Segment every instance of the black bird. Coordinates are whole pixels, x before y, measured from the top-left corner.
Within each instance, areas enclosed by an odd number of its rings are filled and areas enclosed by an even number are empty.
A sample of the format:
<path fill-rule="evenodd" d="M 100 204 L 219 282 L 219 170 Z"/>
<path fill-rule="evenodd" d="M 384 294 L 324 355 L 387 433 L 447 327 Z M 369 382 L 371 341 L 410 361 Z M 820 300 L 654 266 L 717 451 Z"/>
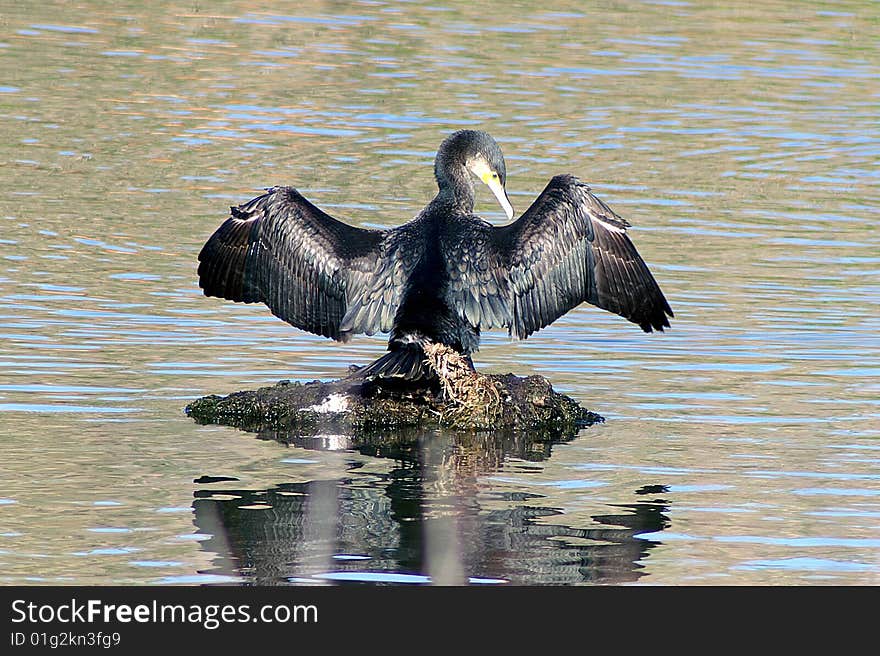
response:
<path fill-rule="evenodd" d="M 515 214 L 505 191 L 506 167 L 500 147 L 486 131 L 460 130 L 445 139 L 437 152 L 433 171 L 440 191 L 411 221 L 389 230 L 364 229 L 340 222 L 316 207 L 291 186 L 279 186 L 231 210 L 231 215 L 210 238 L 199 253 L 199 283 L 205 294 L 244 303 L 263 302 L 278 317 L 298 328 L 346 343 L 352 335 L 390 332 L 389 352 L 358 372 L 364 378 L 432 379 L 422 346 L 429 342 L 441 343 L 468 357 L 478 349 L 481 330 L 506 327 L 510 335 L 522 340 L 585 301 L 619 315 L 649 331 L 667 328 L 673 313 L 660 288 L 625 231 L 631 225 L 590 192 L 590 188 L 572 175 L 557 175 L 519 219 L 505 226 L 493 226 L 474 214 L 474 179 L 483 180 L 511 220 Z"/>

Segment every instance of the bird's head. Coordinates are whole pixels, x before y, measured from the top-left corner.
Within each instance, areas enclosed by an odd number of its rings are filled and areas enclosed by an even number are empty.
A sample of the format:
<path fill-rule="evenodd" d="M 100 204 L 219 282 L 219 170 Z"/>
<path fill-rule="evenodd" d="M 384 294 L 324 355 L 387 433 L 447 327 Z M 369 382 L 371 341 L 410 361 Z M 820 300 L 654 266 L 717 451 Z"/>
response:
<path fill-rule="evenodd" d="M 504 158 L 500 146 L 487 132 L 471 130 L 461 130 L 447 137 L 439 148 L 435 162 L 435 174 L 442 187 L 445 180 L 454 179 L 452 168 L 462 167 L 489 187 L 509 219 L 513 219 L 514 211 L 506 192 L 506 170 Z"/>

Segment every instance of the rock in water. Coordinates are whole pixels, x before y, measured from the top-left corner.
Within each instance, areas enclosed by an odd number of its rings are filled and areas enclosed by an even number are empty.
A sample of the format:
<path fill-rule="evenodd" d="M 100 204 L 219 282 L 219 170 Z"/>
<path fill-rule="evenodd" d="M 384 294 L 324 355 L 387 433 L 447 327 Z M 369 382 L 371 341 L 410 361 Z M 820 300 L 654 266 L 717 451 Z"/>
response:
<path fill-rule="evenodd" d="M 582 407 L 574 400 L 553 390 L 549 381 L 542 376 L 486 375 L 473 371 L 459 354 L 445 346 L 435 344 L 426 348 L 428 361 L 439 377 L 433 384 L 416 386 L 381 380 L 364 381 L 355 375 L 331 382 L 313 381 L 305 384 L 286 381 L 251 391 L 240 391 L 224 397 L 212 395 L 198 399 L 186 407 L 185 412 L 200 424 L 217 423 L 256 432 L 281 431 L 308 436 L 332 429 L 354 435 L 379 429 L 414 427 L 478 431 L 515 431 L 526 430 L 552 439 L 604 420 L 601 416 Z"/>

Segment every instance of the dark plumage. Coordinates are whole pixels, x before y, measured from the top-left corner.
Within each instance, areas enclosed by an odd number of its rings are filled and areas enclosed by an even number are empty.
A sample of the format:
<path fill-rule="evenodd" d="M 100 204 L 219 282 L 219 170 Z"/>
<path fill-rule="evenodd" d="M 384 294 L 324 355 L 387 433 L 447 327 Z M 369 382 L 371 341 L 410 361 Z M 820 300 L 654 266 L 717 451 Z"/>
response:
<path fill-rule="evenodd" d="M 506 171 L 501 149 L 488 133 L 465 130 L 450 135 L 440 146 L 434 164 L 439 193 L 413 220 L 390 230 L 363 229 L 340 222 L 317 208 L 292 187 L 273 187 L 263 195 L 231 210 L 231 215 L 209 239 L 199 254 L 199 283 L 205 294 L 235 301 L 265 303 L 275 315 L 300 329 L 345 342 L 354 334 L 390 332 L 389 352 L 359 372 L 362 377 L 400 377 L 413 380 L 429 376 L 422 347 L 426 340 L 440 342 L 467 356 L 478 349 L 481 329 L 507 328 L 511 336 L 524 339 L 585 301 L 622 316 L 649 332 L 666 328 L 673 313 L 651 273 L 625 232 L 629 224 L 591 193 L 588 186 L 571 175 L 557 175 L 518 220 L 496 228 L 474 214 L 474 178 L 483 179 L 512 220 L 513 212 L 505 191 Z"/>

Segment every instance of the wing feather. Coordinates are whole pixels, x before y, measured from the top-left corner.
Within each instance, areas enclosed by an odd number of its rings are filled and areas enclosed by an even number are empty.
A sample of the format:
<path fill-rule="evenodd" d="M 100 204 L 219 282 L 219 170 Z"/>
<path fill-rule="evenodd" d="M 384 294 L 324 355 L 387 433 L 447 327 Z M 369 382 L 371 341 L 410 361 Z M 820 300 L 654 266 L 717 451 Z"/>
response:
<path fill-rule="evenodd" d="M 317 208 L 292 187 L 274 187 L 262 195 L 231 210 L 231 215 L 206 242 L 199 255 L 199 283 L 205 294 L 245 303 L 264 302 L 276 316 L 301 329 L 345 342 L 354 333 L 387 331 L 400 303 L 406 269 L 404 259 L 406 244 L 400 235 L 402 227 L 387 231 L 361 229 L 337 220 Z"/>
<path fill-rule="evenodd" d="M 572 176 L 563 175 L 554 177 L 532 206 L 514 223 L 496 230 L 497 244 L 509 253 L 511 278 L 515 289 L 529 289 L 532 280 L 553 280 L 555 289 L 544 289 L 538 300 L 538 306 L 527 312 L 518 324 L 511 326 L 511 333 L 521 339 L 550 323 L 584 301 L 620 315 L 637 324 L 647 332 L 665 329 L 673 313 L 661 290 L 627 234 L 628 223 L 615 214 L 606 204 L 591 193 L 588 186 Z"/>
<path fill-rule="evenodd" d="M 588 186 L 573 176 L 563 175 L 554 177 L 528 210 L 516 222 L 498 228 L 475 218 L 466 239 L 452 239 L 446 255 L 449 278 L 446 294 L 448 305 L 459 309 L 460 316 L 476 328 L 506 327 L 512 336 L 522 339 L 551 323 L 581 303 L 586 302 L 622 316 L 648 332 L 666 328 L 673 313 L 665 297 L 626 232 L 629 225 L 591 192 Z"/>

